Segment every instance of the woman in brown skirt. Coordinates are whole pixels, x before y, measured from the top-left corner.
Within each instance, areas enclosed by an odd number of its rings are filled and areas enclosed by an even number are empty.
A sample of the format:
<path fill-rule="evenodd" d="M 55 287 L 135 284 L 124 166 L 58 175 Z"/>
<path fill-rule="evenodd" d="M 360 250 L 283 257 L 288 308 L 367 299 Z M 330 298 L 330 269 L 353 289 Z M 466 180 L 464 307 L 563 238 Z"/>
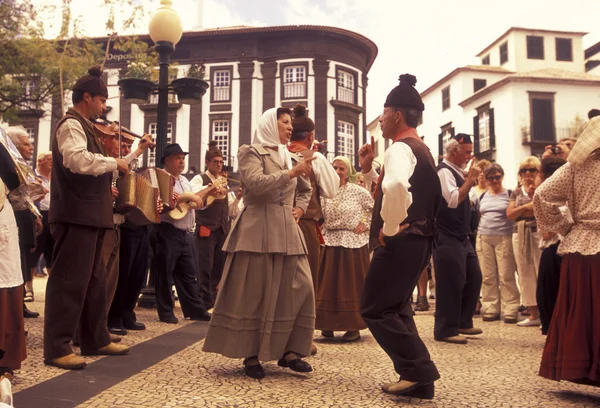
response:
<path fill-rule="evenodd" d="M 597 183 L 600 178 L 600 117 L 590 120 L 569 155 L 566 164 L 560 168 L 536 190 L 534 198 L 534 209 L 538 227 L 542 233 L 556 233 L 564 237 L 558 248 L 558 254 L 563 256 L 558 297 L 552 318 L 542 358 L 539 375 L 557 381 L 566 380 L 584 384 L 600 386 L 600 304 L 600 216 L 598 209 L 600 190 Z M 558 208 L 566 204 L 575 222 L 569 220 Z"/>
<path fill-rule="evenodd" d="M 14 164 L 4 144 L 6 142 L 0 129 L 0 190 L 0 351 L 0 365 L 16 370 L 21 368 L 21 363 L 26 357 L 26 349 L 24 331 L 23 308 L 23 277 L 21 271 L 21 264 L 17 226 L 12 207 L 6 198 L 4 184 L 11 190 L 16 189 L 20 184 L 18 176 L 14 168 Z"/>
<path fill-rule="evenodd" d="M 316 286 L 318 290 L 316 304 L 317 315 L 316 328 L 322 330 L 323 337 L 333 337 L 335 331 L 345 331 L 341 341 L 352 342 L 360 339 L 360 330 L 368 328 L 360 315 L 360 301 L 367 271 L 369 266 L 368 233 L 373 205 L 373 199 L 367 190 L 356 184 L 356 171 L 346 156 L 334 158 L 333 166 L 340 177 L 340 188 L 335 198 L 323 200 L 323 212 L 325 221 L 323 225 L 323 235 L 325 246 L 322 256 Z"/>
<path fill-rule="evenodd" d="M 312 372 L 311 366 L 300 358 L 311 352 L 315 315 L 313 285 L 302 232 L 296 222 L 306 210 L 311 196 L 310 180 L 302 176 L 311 172 L 310 159 L 303 160 L 299 157 L 297 166 L 292 166 L 291 154 L 286 147 L 292 132 L 290 110 L 286 108 L 273 108 L 266 111 L 261 118 L 251 146 L 243 145 L 237 153 L 245 207 L 235 220 L 223 248 L 228 253 L 212 317 L 203 350 L 217 353 L 232 358 L 244 358 L 244 368 L 247 375 L 258 380 L 266 375 L 259 361 L 279 360 L 278 365 L 300 372 Z"/>

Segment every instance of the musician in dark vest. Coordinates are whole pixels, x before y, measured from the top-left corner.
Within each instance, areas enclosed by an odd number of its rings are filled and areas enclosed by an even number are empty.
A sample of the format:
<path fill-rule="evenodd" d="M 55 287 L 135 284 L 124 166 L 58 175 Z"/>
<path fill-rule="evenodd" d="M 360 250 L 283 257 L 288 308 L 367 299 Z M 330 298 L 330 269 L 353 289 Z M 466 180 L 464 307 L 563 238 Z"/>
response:
<path fill-rule="evenodd" d="M 373 336 L 393 361 L 395 370 L 400 376 L 399 381 L 382 385 L 383 391 L 391 394 L 430 399 L 434 397 L 434 383 L 439 377 L 439 373 L 417 331 L 411 306 L 411 296 L 422 270 L 427 266 L 432 252 L 435 229 L 435 220 L 441 198 L 440 182 L 436 174 L 434 161 L 428 148 L 417 134 L 416 127 L 421 123 L 424 106 L 419 94 L 415 88 L 416 78 L 410 74 L 400 75 L 400 84 L 390 92 L 384 105 L 384 110 L 379 119 L 383 137 L 394 143 L 386 150 L 384 162 L 375 193 L 375 201 L 370 232 L 370 248 L 375 251 L 367 274 L 361 304 L 361 313 Z M 372 166 L 374 151 L 372 141 L 359 150 L 360 163 L 367 185 L 371 185 L 377 175 Z"/>
<path fill-rule="evenodd" d="M 225 186 L 219 187 L 211 193 L 214 197 L 220 197 L 205 209 L 196 210 L 196 231 L 195 242 L 197 257 L 197 275 L 198 291 L 207 309 L 211 309 L 216 299 L 217 286 L 221 278 L 225 261 L 225 255 L 222 248 L 230 228 L 229 208 L 226 181 Z M 217 183 L 217 180 L 225 180 L 221 175 L 224 163 L 222 151 L 217 147 L 217 141 L 211 141 L 205 156 L 206 172 L 197 175 L 191 180 L 192 190 L 196 192 L 201 190 L 205 186 Z"/>
<path fill-rule="evenodd" d="M 107 87 L 101 79 L 102 71 L 96 66 L 74 84 L 72 96 L 73 106 L 59 122 L 52 140 L 52 153 L 53 159 L 51 201 L 49 217 L 50 230 L 55 242 L 53 271 L 47 282 L 44 329 L 44 360 L 46 364 L 66 369 L 81 369 L 87 364 L 83 358 L 74 354 L 70 343 L 79 324 L 81 352 L 84 356 L 101 355 L 122 355 L 129 351 L 128 347 L 112 343 L 107 327 L 106 270 L 102 257 L 102 250 L 105 233 L 113 228 L 111 184 L 113 171 L 128 172 L 128 166 L 125 160 L 106 156 L 101 143 L 95 135 L 91 121 L 97 119 L 105 111 L 108 94 Z"/>
<path fill-rule="evenodd" d="M 471 206 L 469 195 L 471 188 L 478 184 L 478 179 L 481 169 L 473 164 L 466 176 L 464 170 L 472 157 L 473 145 L 469 135 L 459 133 L 445 145 L 445 158 L 437 168 L 443 195 L 438 220 L 439 233 L 436 239 L 436 249 L 434 253 L 434 259 L 436 283 L 436 307 L 434 333 L 434 340 L 466 345 L 468 339 L 462 335 L 475 335 L 483 333 L 481 329 L 473 327 L 473 316 L 481 290 L 482 276 L 477 256 L 469 238 L 472 231 L 471 222 Z"/>
<path fill-rule="evenodd" d="M 124 220 L 115 219 L 115 223 L 122 221 L 120 228 L 118 275 L 115 293 L 108 313 L 108 325 L 110 333 L 118 335 L 126 335 L 128 330 L 145 330 L 146 326 L 137 320 L 134 310 L 143 287 L 146 278 L 148 266 L 149 240 L 148 226 L 134 226 L 125 216 Z M 131 157 L 132 168 L 137 168 L 137 159 L 145 150 L 153 145 L 150 135 L 145 135 L 138 145 L 136 151 L 132 152 L 133 138 L 123 132 L 120 147 L 120 154 L 127 159 Z"/>
<path fill-rule="evenodd" d="M 210 315 L 198 293 L 196 276 L 197 264 L 194 235 L 195 231 L 194 210 L 190 208 L 181 219 L 175 219 L 167 214 L 161 215 L 161 224 L 151 225 L 150 240 L 154 256 L 155 287 L 157 304 L 157 310 L 160 321 L 172 324 L 178 324 L 178 319 L 174 313 L 174 305 L 171 288 L 174 282 L 184 316 L 193 320 L 210 321 Z M 178 207 L 186 209 L 183 197 L 187 196 L 186 200 L 193 201 L 198 208 L 203 208 L 203 201 L 200 195 L 192 194 L 192 188 L 190 183 L 182 174 L 185 168 L 185 157 L 188 153 L 183 151 L 178 143 L 166 145 L 161 161 L 165 170 L 175 178 L 174 192 L 178 195 Z"/>
<path fill-rule="evenodd" d="M 315 294 L 317 293 L 317 277 L 321 255 L 321 245 L 324 244 L 320 229 L 320 224 L 323 220 L 323 214 L 321 206 L 321 198 L 333 199 L 336 195 L 339 188 L 340 180 L 336 172 L 326 158 L 320 153 L 312 149 L 315 138 L 315 125 L 313 121 L 308 115 L 305 106 L 299 104 L 294 107 L 292 122 L 293 129 L 288 150 L 305 158 L 317 157 L 312 163 L 313 169 L 309 176 L 312 190 L 312 194 L 306 211 L 299 220 L 298 224 L 304 236 L 308 253 L 307 257 L 309 262 Z M 311 354 L 316 354 L 317 349 L 313 342 Z M 292 156 L 292 161 L 298 156 Z"/>

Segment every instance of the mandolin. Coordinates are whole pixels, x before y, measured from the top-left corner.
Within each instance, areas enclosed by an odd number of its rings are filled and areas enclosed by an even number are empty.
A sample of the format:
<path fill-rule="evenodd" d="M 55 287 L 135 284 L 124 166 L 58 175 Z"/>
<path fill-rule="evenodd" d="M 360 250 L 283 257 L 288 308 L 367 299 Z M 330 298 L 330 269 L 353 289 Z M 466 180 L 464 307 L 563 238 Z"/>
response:
<path fill-rule="evenodd" d="M 213 196 L 208 194 L 216 188 L 225 187 L 227 186 L 227 178 L 220 178 L 200 192 L 195 194 L 190 192 L 184 193 L 180 195 L 175 209 L 168 212 L 169 217 L 174 220 L 179 220 L 185 217 L 189 211 L 195 209 L 197 205 L 194 201 L 194 197 L 200 197 L 206 204 L 205 208 L 211 205 L 214 201 L 226 199 L 228 195 Z"/>

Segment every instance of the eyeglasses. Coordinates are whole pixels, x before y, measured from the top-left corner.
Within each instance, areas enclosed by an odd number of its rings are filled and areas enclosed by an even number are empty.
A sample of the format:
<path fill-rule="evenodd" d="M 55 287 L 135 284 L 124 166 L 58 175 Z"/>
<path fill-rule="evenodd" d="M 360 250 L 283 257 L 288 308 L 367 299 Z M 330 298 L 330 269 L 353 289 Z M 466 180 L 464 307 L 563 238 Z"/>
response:
<path fill-rule="evenodd" d="M 521 174 L 530 173 L 537 173 L 538 171 L 538 169 L 536 168 L 523 168 L 519 170 L 520 175 Z"/>
<path fill-rule="evenodd" d="M 501 175 L 498 175 L 494 176 L 487 177 L 485 178 L 489 181 L 497 181 L 501 180 L 503 176 Z"/>

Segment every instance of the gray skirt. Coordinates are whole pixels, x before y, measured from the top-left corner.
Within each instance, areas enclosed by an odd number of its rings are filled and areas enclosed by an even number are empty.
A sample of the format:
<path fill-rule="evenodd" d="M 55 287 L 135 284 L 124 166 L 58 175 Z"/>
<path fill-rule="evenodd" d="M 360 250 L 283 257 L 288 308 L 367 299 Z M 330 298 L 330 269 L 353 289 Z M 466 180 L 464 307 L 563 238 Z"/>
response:
<path fill-rule="evenodd" d="M 212 317 L 203 349 L 204 351 L 218 353 L 229 358 L 242 358 L 258 356 L 259 360 L 266 361 L 280 359 L 285 352 L 292 351 L 303 356 L 310 355 L 315 322 L 315 298 L 310 268 L 305 255 L 291 255 L 239 252 L 228 253 Z"/>

